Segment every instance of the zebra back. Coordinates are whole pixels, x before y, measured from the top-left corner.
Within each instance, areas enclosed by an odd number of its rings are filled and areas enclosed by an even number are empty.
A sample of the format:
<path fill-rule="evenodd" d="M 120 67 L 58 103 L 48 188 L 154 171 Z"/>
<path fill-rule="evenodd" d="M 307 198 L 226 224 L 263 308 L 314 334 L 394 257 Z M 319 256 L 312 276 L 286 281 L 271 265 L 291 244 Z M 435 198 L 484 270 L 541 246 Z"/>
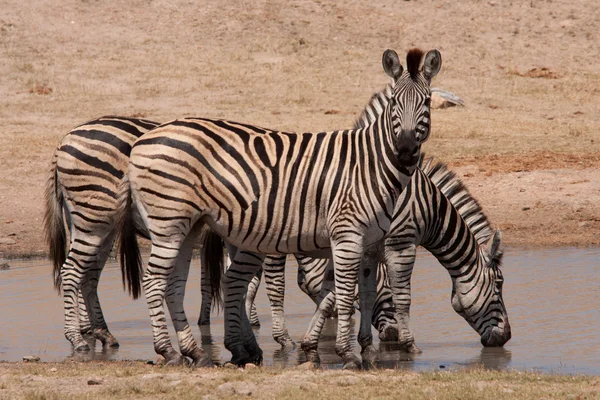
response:
<path fill-rule="evenodd" d="M 423 156 L 420 163 L 420 168 L 436 186 L 449 200 L 466 223 L 473 234 L 478 244 L 481 245 L 488 243 L 494 232 L 486 215 L 478 202 L 471 194 L 455 172 L 449 170 L 446 164 L 436 160 L 432 157 L 426 158 Z"/>

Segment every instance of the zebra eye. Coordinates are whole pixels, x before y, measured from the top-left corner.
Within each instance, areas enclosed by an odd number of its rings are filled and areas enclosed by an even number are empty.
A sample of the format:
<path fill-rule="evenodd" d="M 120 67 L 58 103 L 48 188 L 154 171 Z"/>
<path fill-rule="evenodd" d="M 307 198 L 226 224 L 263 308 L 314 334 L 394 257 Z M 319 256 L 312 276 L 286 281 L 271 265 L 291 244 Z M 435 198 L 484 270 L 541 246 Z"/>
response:
<path fill-rule="evenodd" d="M 501 289 L 503 285 L 503 281 L 504 282 L 502 278 L 497 278 L 495 281 L 497 288 Z"/>

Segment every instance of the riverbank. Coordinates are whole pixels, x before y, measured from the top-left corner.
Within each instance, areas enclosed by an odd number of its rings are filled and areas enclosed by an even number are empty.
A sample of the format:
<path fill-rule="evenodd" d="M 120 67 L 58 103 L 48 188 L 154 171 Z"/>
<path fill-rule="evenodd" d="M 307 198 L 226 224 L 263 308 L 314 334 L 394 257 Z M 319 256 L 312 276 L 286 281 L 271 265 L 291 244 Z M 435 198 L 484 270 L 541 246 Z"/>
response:
<path fill-rule="evenodd" d="M 543 374 L 532 372 L 506 371 L 491 371 L 478 368 L 437 372 L 414 373 L 400 370 L 344 371 L 336 370 L 312 371 L 299 368 L 286 370 L 270 367 L 253 368 L 244 370 L 222 368 L 198 369 L 152 366 L 140 361 L 94 362 L 81 363 L 68 361 L 60 363 L 0 363 L 0 399 L 90 399 L 94 398 L 111 399 L 214 399 L 244 396 L 259 399 L 341 399 L 354 398 L 457 399 L 501 398 L 506 399 L 592 399 L 600 396 L 600 377 Z"/>

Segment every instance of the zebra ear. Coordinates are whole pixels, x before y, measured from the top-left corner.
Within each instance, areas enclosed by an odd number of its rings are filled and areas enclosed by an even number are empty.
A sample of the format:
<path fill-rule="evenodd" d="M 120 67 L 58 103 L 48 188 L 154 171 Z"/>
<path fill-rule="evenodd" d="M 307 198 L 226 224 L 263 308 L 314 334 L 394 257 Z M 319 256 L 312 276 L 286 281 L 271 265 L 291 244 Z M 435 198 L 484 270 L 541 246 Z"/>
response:
<path fill-rule="evenodd" d="M 489 250 L 490 260 L 495 264 L 499 265 L 501 262 L 503 254 L 503 250 L 501 244 L 502 237 L 500 229 L 497 229 L 494 234 L 490 242 L 490 246 Z"/>
<path fill-rule="evenodd" d="M 403 67 L 400 63 L 398 55 L 394 50 L 387 49 L 383 54 L 382 60 L 383 68 L 387 75 L 396 80 L 400 77 L 403 71 Z"/>
<path fill-rule="evenodd" d="M 423 74 L 425 78 L 430 82 L 437 74 L 441 70 L 442 60 L 440 52 L 436 49 L 430 51 L 426 54 L 423 66 Z"/>

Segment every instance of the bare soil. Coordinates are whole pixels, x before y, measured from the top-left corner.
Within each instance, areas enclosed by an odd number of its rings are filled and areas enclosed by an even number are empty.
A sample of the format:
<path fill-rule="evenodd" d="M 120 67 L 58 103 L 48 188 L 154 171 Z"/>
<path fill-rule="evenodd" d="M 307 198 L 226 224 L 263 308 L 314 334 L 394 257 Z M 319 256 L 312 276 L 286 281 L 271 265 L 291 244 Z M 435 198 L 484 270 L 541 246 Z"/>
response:
<path fill-rule="evenodd" d="M 504 233 L 505 244 L 520 246 L 597 245 L 600 241 L 600 135 L 600 65 L 598 61 L 600 3 L 595 0 L 578 1 L 536 0 L 525 2 L 477 1 L 395 1 L 345 2 L 264 0 L 252 2 L 134 0 L 126 1 L 64 0 L 60 2 L 4 0 L 0 20 L 0 257 L 45 254 L 42 238 L 43 188 L 53 151 L 67 130 L 98 115 L 113 114 L 137 116 L 164 121 L 188 115 L 222 117 L 274 128 L 298 131 L 330 130 L 350 127 L 371 94 L 388 83 L 379 61 L 386 47 L 405 53 L 410 47 L 439 48 L 443 58 L 442 70 L 433 85 L 453 92 L 464 100 L 466 106 L 433 111 L 432 134 L 424 150 L 455 167 L 494 222 Z"/>

